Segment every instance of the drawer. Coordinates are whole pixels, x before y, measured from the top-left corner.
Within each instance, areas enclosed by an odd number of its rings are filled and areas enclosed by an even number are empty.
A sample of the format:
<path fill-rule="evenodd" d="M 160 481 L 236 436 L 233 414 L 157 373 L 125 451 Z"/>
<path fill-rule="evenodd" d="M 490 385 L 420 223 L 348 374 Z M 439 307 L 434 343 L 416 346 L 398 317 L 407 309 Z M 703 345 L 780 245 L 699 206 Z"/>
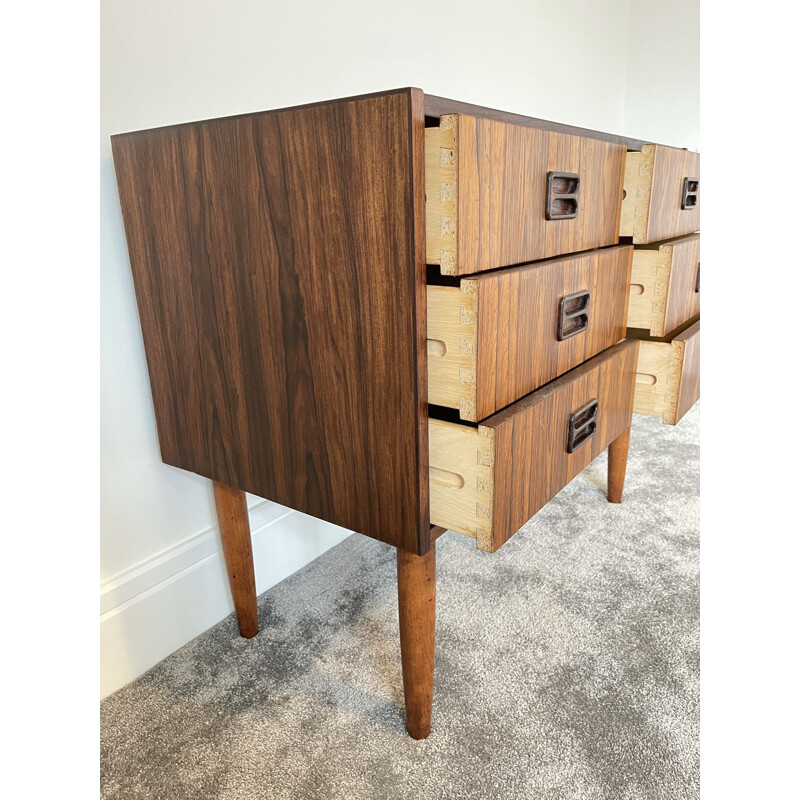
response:
<path fill-rule="evenodd" d="M 628 327 L 648 330 L 651 336 L 662 337 L 700 313 L 700 234 L 690 236 L 652 245 L 636 247 L 633 255 L 628 316 Z"/>
<path fill-rule="evenodd" d="M 640 152 L 628 152 L 626 158 L 624 194 L 619 232 L 620 236 L 631 236 L 634 244 L 644 244 L 697 232 L 700 227 L 699 181 L 700 175 L 700 157 L 698 153 L 659 145 L 643 145 Z"/>
<path fill-rule="evenodd" d="M 625 337 L 632 246 L 623 246 L 482 274 L 463 280 L 456 286 L 428 286 L 428 403 L 457 409 L 462 420 L 479 421 L 523 397 Z"/>
<path fill-rule="evenodd" d="M 430 484 L 430 507 L 432 523 L 476 538 L 478 549 L 495 551 L 630 425 L 632 411 L 638 341 L 625 340 L 478 425 L 469 425 L 429 419 Z M 592 401 L 598 402 L 595 424 L 584 429 L 589 438 L 577 442 L 572 453 L 568 452 L 570 418 Z"/>
<path fill-rule="evenodd" d="M 635 413 L 661 417 L 664 424 L 676 424 L 700 397 L 700 319 L 682 327 L 668 337 L 657 340 L 641 340 L 640 346 L 634 403 Z"/>
<path fill-rule="evenodd" d="M 438 127 L 425 129 L 426 246 L 428 263 L 440 265 L 443 275 L 463 275 L 618 243 L 626 149 L 624 145 L 461 114 L 441 116 Z"/>

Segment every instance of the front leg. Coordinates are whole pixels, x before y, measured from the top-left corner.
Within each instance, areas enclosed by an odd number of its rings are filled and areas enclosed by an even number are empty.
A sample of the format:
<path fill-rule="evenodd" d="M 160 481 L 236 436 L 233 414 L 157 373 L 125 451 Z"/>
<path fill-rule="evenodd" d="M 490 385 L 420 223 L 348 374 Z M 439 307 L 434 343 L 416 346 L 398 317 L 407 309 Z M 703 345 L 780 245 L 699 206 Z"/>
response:
<path fill-rule="evenodd" d="M 435 545 L 432 541 L 430 549 L 425 555 L 419 556 L 397 548 L 397 571 L 401 653 L 406 713 L 406 728 L 413 739 L 424 739 L 429 735 L 431 722 L 434 674 L 436 577 L 435 573 Z"/>

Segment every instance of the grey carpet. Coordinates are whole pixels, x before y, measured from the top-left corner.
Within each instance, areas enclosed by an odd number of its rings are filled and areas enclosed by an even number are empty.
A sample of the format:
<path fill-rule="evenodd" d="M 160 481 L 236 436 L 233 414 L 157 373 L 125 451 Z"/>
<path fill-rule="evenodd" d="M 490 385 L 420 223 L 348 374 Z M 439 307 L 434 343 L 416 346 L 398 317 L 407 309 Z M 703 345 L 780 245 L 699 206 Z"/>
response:
<path fill-rule="evenodd" d="M 605 502 L 606 457 L 599 457 L 496 554 L 480 553 L 471 539 L 448 531 L 439 541 L 436 672 L 433 728 L 429 739 L 418 743 L 404 734 L 393 548 L 354 535 L 259 598 L 261 632 L 254 640 L 239 639 L 233 617 L 225 619 L 101 705 L 102 791 L 103 798 L 214 798 L 255 800 L 259 798 L 544 798 L 548 800 L 697 798 L 699 794 L 699 405 L 675 428 L 635 415 L 624 502 L 620 507 Z"/>

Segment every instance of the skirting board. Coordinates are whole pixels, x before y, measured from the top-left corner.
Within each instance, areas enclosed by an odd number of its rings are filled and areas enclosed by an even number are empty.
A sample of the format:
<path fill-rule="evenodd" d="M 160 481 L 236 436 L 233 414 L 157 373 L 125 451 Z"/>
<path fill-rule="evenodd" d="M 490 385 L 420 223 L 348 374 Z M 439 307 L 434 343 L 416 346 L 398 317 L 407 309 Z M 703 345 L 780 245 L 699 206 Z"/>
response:
<path fill-rule="evenodd" d="M 170 654 L 234 611 L 221 551 L 218 527 L 214 526 L 186 540 L 182 543 L 101 584 L 101 698 L 107 696 L 141 675 Z M 250 516 L 257 589 L 259 594 L 281 581 L 351 534 L 352 532 L 267 501 L 263 501 L 250 508 Z"/>

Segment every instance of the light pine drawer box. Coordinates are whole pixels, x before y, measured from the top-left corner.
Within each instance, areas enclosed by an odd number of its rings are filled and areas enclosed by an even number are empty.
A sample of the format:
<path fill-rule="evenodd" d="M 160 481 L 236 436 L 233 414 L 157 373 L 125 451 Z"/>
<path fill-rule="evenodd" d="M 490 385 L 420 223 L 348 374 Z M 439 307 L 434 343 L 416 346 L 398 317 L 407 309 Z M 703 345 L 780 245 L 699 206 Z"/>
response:
<path fill-rule="evenodd" d="M 697 232 L 700 228 L 700 200 L 699 191 L 700 169 L 700 154 L 691 151 L 659 145 L 647 144 L 642 146 L 639 152 L 631 151 L 627 153 L 621 218 L 619 232 L 620 236 L 633 238 L 633 244 L 645 244 Z"/>
<path fill-rule="evenodd" d="M 694 234 L 689 236 L 651 245 L 638 246 L 634 249 L 631 276 L 628 321 L 628 327 L 647 330 L 651 336 L 660 337 L 664 336 L 700 313 L 700 234 Z"/>
<path fill-rule="evenodd" d="M 637 369 L 634 408 L 636 413 L 660 417 L 665 424 L 676 424 L 700 397 L 700 320 L 697 320 L 658 340 L 641 339 Z"/>
<path fill-rule="evenodd" d="M 626 147 L 621 144 L 462 114 L 449 114 L 441 116 L 438 127 L 425 129 L 426 263 L 440 265 L 442 274 L 463 275 L 618 243 Z"/>
<path fill-rule="evenodd" d="M 461 281 L 459 286 L 428 285 L 428 347 L 429 403 L 459 410 L 461 420 L 477 421 L 483 419 L 533 391 L 625 337 L 628 300 L 627 296 L 633 247 L 623 246 L 482 274 Z"/>
<path fill-rule="evenodd" d="M 609 349 L 476 426 L 429 419 L 430 485 L 431 522 L 476 538 L 478 548 L 488 551 L 496 550 L 630 425 L 633 403 L 638 341 L 627 340 Z M 576 416 L 584 438 L 569 452 L 570 421 Z M 580 412 L 591 405 L 596 400 L 596 414 L 587 428 Z"/>

